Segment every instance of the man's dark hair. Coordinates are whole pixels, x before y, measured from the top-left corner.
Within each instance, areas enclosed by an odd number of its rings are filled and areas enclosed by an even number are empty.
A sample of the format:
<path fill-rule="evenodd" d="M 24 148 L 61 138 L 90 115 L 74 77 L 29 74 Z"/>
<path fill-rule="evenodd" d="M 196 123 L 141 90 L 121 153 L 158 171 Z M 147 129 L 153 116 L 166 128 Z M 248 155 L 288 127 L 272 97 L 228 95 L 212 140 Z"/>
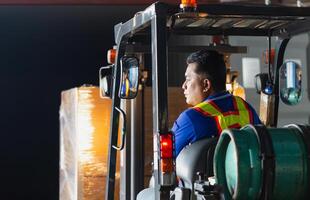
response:
<path fill-rule="evenodd" d="M 207 79 L 211 80 L 212 88 L 217 92 L 222 91 L 226 89 L 226 67 L 224 61 L 223 55 L 218 53 L 217 51 L 207 50 L 202 50 L 193 53 L 188 56 L 187 60 L 187 64 L 196 63 L 196 71 L 194 71 L 198 74 L 205 75 Z"/>

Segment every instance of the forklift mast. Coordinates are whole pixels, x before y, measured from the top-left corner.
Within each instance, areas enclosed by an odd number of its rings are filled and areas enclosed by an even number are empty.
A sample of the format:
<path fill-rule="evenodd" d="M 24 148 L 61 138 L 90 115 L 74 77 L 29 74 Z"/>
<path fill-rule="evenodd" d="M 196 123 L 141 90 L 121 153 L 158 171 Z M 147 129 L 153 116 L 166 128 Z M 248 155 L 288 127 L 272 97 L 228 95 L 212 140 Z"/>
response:
<path fill-rule="evenodd" d="M 274 89 L 272 93 L 275 97 L 273 111 L 273 122 L 272 126 L 277 126 L 279 100 L 279 69 L 283 62 L 283 58 L 286 47 L 291 37 L 310 30 L 310 8 L 302 7 L 295 7 L 273 6 L 246 4 L 241 5 L 235 4 L 223 4 L 195 5 L 194 9 L 184 9 L 184 4 L 181 10 L 178 6 L 157 2 L 137 14 L 131 19 L 126 22 L 115 25 L 114 30 L 116 49 L 116 56 L 114 70 L 113 84 L 111 96 L 113 102 L 112 105 L 109 148 L 108 159 L 108 174 L 106 186 L 106 199 L 113 200 L 114 196 L 116 164 L 116 155 L 117 151 L 114 147 L 117 143 L 119 124 L 119 111 L 121 100 L 119 96 L 121 73 L 121 59 L 123 56 L 137 53 L 144 54 L 151 53 L 152 62 L 150 75 L 152 83 L 153 149 L 154 156 L 153 164 L 155 183 L 155 199 L 169 199 L 170 192 L 173 188 L 175 184 L 175 169 L 173 157 L 173 139 L 172 134 L 169 130 L 168 119 L 168 52 L 191 52 L 203 49 L 211 49 L 231 53 L 243 51 L 237 48 L 218 46 L 169 46 L 168 42 L 168 38 L 176 36 L 204 35 L 217 36 L 215 35 L 228 36 L 249 36 L 278 37 L 275 53 L 275 65 L 271 70 L 274 76 L 272 84 Z M 125 197 L 130 200 L 130 195 Z M 130 162 L 138 162 L 134 160 Z"/>

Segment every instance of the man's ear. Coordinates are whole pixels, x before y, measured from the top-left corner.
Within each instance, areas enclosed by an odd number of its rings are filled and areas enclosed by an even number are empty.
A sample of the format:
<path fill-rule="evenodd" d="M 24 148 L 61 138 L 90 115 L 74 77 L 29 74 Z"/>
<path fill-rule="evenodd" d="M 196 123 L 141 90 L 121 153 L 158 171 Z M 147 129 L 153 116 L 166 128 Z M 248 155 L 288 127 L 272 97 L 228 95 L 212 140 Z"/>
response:
<path fill-rule="evenodd" d="M 203 89 L 204 87 L 203 92 L 208 92 L 210 90 L 211 86 L 211 81 L 209 79 L 205 78 L 203 81 Z"/>

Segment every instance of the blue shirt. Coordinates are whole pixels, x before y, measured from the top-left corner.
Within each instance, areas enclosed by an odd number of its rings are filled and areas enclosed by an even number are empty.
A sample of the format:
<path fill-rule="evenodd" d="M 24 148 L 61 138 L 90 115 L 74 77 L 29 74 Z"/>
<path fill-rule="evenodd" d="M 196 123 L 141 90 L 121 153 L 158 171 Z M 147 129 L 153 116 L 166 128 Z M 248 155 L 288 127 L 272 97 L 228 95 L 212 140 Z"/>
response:
<path fill-rule="evenodd" d="M 187 145 L 203 138 L 215 136 L 219 135 L 219 130 L 218 130 L 216 122 L 214 118 L 206 116 L 192 108 L 189 108 L 181 113 L 177 120 L 174 123 L 172 130 L 174 134 L 175 148 L 175 158 L 179 154 L 182 149 Z M 224 112 L 232 111 L 236 109 L 233 104 L 232 95 L 227 92 L 223 92 L 210 96 L 204 100 L 211 100 Z M 262 124 L 255 110 L 247 103 L 246 103 L 252 114 L 253 124 Z"/>

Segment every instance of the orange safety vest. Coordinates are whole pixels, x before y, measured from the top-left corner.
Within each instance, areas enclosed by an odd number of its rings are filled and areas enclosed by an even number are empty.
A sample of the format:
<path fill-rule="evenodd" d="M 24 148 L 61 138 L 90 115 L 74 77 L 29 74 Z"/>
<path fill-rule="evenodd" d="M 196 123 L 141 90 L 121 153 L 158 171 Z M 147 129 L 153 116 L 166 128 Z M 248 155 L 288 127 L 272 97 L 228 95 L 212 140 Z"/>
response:
<path fill-rule="evenodd" d="M 237 96 L 232 96 L 234 108 L 235 108 L 233 111 L 223 112 L 221 110 L 215 103 L 213 100 L 208 100 L 201 103 L 195 106 L 194 109 L 199 112 L 206 116 L 213 117 L 215 120 L 220 134 L 224 129 L 229 128 L 240 128 L 248 124 L 252 124 L 253 122 L 253 117 L 252 112 L 249 107 L 247 103 L 241 98 Z"/>

